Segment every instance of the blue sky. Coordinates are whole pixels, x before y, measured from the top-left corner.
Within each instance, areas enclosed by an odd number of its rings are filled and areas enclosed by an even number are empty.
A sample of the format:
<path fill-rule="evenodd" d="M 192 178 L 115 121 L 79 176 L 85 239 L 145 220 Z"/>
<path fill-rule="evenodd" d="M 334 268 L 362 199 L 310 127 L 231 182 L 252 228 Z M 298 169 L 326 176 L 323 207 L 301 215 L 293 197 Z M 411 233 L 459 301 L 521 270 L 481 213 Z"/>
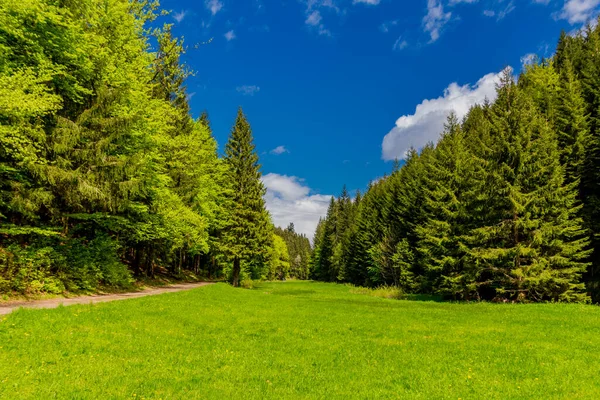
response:
<path fill-rule="evenodd" d="M 501 70 L 511 66 L 517 73 L 532 56 L 551 56 L 561 30 L 575 31 L 596 15 L 600 0 L 192 0 L 162 0 L 161 6 L 173 12 L 160 20 L 173 23 L 175 34 L 183 36 L 190 48 L 184 60 L 197 74 L 187 82 L 194 117 L 206 109 L 209 113 L 216 139 L 223 149 L 238 107 L 242 106 L 252 126 L 267 188 L 267 205 L 277 225 L 294 222 L 299 230 L 311 236 L 318 219 L 325 211 L 330 195 L 338 195 L 344 183 L 352 191 L 366 188 L 368 182 L 390 172 L 393 158 L 401 158 L 409 146 L 420 147 L 438 137 L 444 118 L 451 109 L 463 115 L 471 105 L 494 96 L 494 85 Z M 212 42 L 194 49 L 193 45 L 212 38 Z"/>

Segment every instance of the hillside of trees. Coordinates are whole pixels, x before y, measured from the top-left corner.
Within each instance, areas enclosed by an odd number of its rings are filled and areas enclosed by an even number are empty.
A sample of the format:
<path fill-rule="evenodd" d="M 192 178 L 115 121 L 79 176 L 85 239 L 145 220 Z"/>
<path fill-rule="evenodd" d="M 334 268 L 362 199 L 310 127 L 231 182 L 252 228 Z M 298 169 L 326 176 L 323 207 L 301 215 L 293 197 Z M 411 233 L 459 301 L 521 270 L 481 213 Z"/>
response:
<path fill-rule="evenodd" d="M 326 281 L 345 282 L 366 286 L 395 285 L 410 293 L 438 294 L 451 299 L 513 301 L 600 301 L 600 28 L 599 24 L 576 35 L 562 34 L 553 57 L 525 67 L 517 80 L 508 68 L 498 86 L 496 100 L 473 108 L 461 122 L 451 114 L 439 142 L 408 153 L 404 166 L 395 169 L 391 175 L 371 184 L 365 194 L 351 199 L 345 189 L 338 199 L 332 199 L 326 218 L 321 221 L 316 231 L 314 255 L 311 261 L 313 278 Z"/>
<path fill-rule="evenodd" d="M 156 1 L 101 0 L 29 1 L 5 0 L 0 5 L 0 292 L 26 293 L 75 291 L 127 286 L 140 277 L 151 277 L 158 273 L 181 277 L 186 271 L 213 278 L 228 277 L 236 286 L 243 278 L 288 277 L 307 277 L 308 245 L 286 230 L 276 234 L 263 200 L 264 190 L 250 126 L 240 108 L 223 156 L 219 157 L 206 112 L 198 119 L 191 118 L 184 81 L 192 72 L 179 60 L 186 50 L 182 40 L 171 35 L 171 24 L 159 25 L 160 10 Z"/>

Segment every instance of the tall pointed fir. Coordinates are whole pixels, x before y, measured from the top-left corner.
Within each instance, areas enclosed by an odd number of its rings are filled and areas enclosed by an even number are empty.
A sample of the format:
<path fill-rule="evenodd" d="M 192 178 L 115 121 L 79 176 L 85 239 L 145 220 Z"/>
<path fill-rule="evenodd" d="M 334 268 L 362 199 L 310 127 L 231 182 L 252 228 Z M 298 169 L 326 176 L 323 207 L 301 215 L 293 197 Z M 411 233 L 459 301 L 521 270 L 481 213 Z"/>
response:
<path fill-rule="evenodd" d="M 230 187 L 229 218 L 227 226 L 224 230 L 222 240 L 223 250 L 226 251 L 232 264 L 230 278 L 233 286 L 238 286 L 242 277 L 249 276 L 259 279 L 265 270 L 272 244 L 272 226 L 263 197 L 266 191 L 261 181 L 261 175 L 258 155 L 255 150 L 251 128 L 241 108 L 240 107 L 225 150 L 225 163 L 227 167 L 227 176 Z"/>
<path fill-rule="evenodd" d="M 589 140 L 589 133 L 585 106 L 585 102 L 582 96 L 581 85 L 575 75 L 570 59 L 566 58 L 563 62 L 563 66 L 560 76 L 561 76 L 558 94 L 558 103 L 557 116 L 555 122 L 558 138 L 559 148 L 561 152 L 561 163 L 565 166 L 566 180 L 569 183 L 580 181 L 583 173 L 585 158 L 585 153 Z"/>
<path fill-rule="evenodd" d="M 420 259 L 425 269 L 428 287 L 435 292 L 457 298 L 471 298 L 476 292 L 475 276 L 465 267 L 467 251 L 465 241 L 465 235 L 472 226 L 472 211 L 469 206 L 470 201 L 475 194 L 474 159 L 468 150 L 464 133 L 455 115 L 451 114 L 448 118 L 443 135 L 439 142 L 431 159 L 426 166 L 426 173 L 423 179 L 423 207 L 426 218 L 425 222 L 416 229 L 419 239 L 419 247 Z"/>
<path fill-rule="evenodd" d="M 498 93 L 498 99 L 491 109 L 491 134 L 487 137 L 491 142 L 486 146 L 492 149 L 487 177 L 488 183 L 481 195 L 486 198 L 488 212 L 482 216 L 482 225 L 472 231 L 469 258 L 482 272 L 477 290 L 485 297 L 523 301 L 532 300 L 577 301 L 587 299 L 580 279 L 587 266 L 585 260 L 588 255 L 586 238 L 579 217 L 575 186 L 564 182 L 564 169 L 561 165 L 556 136 L 546 120 L 540 116 L 532 100 L 513 82 L 512 71 L 505 71 Z"/>

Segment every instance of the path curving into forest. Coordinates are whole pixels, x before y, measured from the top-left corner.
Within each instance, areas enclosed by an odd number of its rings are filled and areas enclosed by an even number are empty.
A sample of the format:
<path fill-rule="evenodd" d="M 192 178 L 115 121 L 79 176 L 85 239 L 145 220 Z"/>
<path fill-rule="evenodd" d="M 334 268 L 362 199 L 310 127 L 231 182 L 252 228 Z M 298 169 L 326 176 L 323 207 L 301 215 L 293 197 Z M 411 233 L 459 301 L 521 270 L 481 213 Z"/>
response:
<path fill-rule="evenodd" d="M 22 301 L 8 302 L 0 305 L 0 315 L 6 315 L 19 308 L 26 308 L 43 309 L 56 308 L 62 305 L 67 306 L 77 304 L 91 304 L 143 297 L 167 293 L 185 291 L 213 284 L 212 282 L 199 282 L 197 283 L 187 283 L 175 284 L 163 287 L 153 288 L 135 292 L 122 293 L 116 294 L 96 295 L 82 296 L 71 298 L 59 298 L 44 300 Z"/>

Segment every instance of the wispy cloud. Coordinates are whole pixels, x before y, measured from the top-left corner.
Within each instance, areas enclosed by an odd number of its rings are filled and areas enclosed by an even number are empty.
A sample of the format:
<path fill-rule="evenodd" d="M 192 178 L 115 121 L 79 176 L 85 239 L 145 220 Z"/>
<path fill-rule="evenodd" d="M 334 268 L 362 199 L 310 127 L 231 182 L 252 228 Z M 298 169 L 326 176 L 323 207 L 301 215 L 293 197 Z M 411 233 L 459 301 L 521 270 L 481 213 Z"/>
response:
<path fill-rule="evenodd" d="M 313 10 L 311 11 L 307 10 L 307 16 L 306 14 L 305 24 L 316 31 L 320 35 L 327 36 L 331 36 L 331 33 L 325 26 L 322 22 L 323 18 L 321 12 L 318 10 Z"/>
<path fill-rule="evenodd" d="M 205 7 L 210 11 L 213 16 L 223 9 L 224 5 L 222 1 L 218 0 L 205 0 Z"/>
<path fill-rule="evenodd" d="M 305 21 L 306 24 L 312 26 L 316 26 L 320 24 L 322 20 L 322 16 L 318 10 L 315 10 L 308 15 Z"/>
<path fill-rule="evenodd" d="M 378 5 L 380 2 L 380 0 L 353 0 L 353 4 L 361 4 L 374 5 Z"/>
<path fill-rule="evenodd" d="M 561 11 L 555 15 L 555 19 L 566 19 L 571 25 L 585 23 L 590 21 L 594 16 L 598 14 L 598 7 L 600 4 L 600 0 L 566 0 L 564 5 Z"/>
<path fill-rule="evenodd" d="M 236 88 L 236 91 L 246 96 L 252 96 L 260 91 L 260 87 L 255 85 L 243 85 Z"/>
<path fill-rule="evenodd" d="M 236 35 L 234 31 L 235 30 L 230 30 L 224 34 L 224 36 L 227 41 L 231 41 L 235 39 L 236 39 Z"/>
<path fill-rule="evenodd" d="M 521 64 L 524 66 L 529 65 L 533 65 L 538 60 L 538 56 L 534 53 L 528 53 L 520 58 Z"/>
<path fill-rule="evenodd" d="M 388 33 L 392 27 L 397 25 L 399 21 L 397 20 L 393 20 L 391 21 L 387 21 L 383 23 L 379 26 L 379 30 L 384 33 Z"/>
<path fill-rule="evenodd" d="M 280 155 L 285 153 L 289 153 L 289 151 L 285 146 L 281 145 L 280 145 L 270 151 L 269 153 L 275 155 Z"/>
<path fill-rule="evenodd" d="M 172 17 L 177 23 L 181 23 L 187 15 L 189 13 L 185 10 L 181 10 L 183 11 L 173 13 Z"/>
<path fill-rule="evenodd" d="M 427 13 L 422 21 L 424 29 L 430 36 L 430 44 L 438 40 L 440 36 L 440 32 L 446 23 L 448 23 L 452 15 L 452 12 L 445 12 L 442 4 L 440 0 L 428 0 L 427 7 Z"/>
<path fill-rule="evenodd" d="M 483 15 L 487 17 L 494 18 L 498 21 L 500 21 L 513 11 L 514 11 L 516 7 L 514 3 L 514 0 L 510 0 L 502 9 L 494 10 L 490 9 L 486 9 L 483 11 Z"/>
<path fill-rule="evenodd" d="M 393 50 L 398 51 L 402 50 L 408 46 L 408 42 L 406 40 L 405 41 L 401 35 L 396 41 L 393 46 Z"/>

